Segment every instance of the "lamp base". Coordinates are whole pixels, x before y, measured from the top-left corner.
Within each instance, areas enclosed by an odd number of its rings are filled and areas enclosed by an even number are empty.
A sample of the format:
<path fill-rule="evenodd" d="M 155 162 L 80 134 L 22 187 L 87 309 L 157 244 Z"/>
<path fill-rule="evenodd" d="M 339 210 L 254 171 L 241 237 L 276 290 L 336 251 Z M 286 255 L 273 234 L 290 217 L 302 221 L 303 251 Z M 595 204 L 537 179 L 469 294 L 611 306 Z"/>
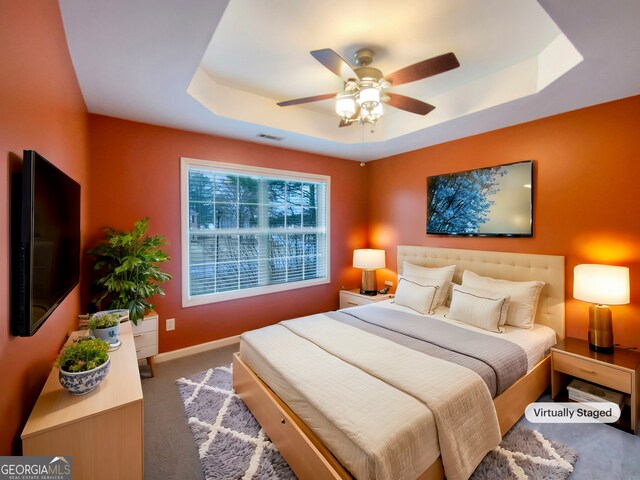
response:
<path fill-rule="evenodd" d="M 591 350 L 600 353 L 614 353 L 614 348 L 612 326 L 612 317 L 610 308 L 605 305 L 591 305 L 589 311 L 589 333 L 588 331 L 589 346 Z"/>
<path fill-rule="evenodd" d="M 362 278 L 361 283 L 360 294 L 371 296 L 377 295 L 377 285 L 376 270 L 364 269 L 362 271 Z"/>

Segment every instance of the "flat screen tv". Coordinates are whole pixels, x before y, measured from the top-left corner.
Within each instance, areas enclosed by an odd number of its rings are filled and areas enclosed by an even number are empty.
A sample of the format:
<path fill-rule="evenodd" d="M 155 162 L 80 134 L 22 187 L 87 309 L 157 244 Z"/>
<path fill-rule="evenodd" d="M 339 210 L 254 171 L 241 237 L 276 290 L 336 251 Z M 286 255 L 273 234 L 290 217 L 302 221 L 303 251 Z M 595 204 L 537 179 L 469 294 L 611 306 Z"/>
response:
<path fill-rule="evenodd" d="M 12 333 L 17 336 L 30 336 L 34 334 L 79 281 L 80 263 L 80 185 L 36 152 L 29 150 L 24 152 L 22 178 L 13 185 L 12 206 L 13 223 L 12 242 Z"/>
<path fill-rule="evenodd" d="M 515 163 L 427 177 L 427 234 L 469 236 L 489 236 L 532 237 L 533 230 L 533 161 L 525 161 Z"/>

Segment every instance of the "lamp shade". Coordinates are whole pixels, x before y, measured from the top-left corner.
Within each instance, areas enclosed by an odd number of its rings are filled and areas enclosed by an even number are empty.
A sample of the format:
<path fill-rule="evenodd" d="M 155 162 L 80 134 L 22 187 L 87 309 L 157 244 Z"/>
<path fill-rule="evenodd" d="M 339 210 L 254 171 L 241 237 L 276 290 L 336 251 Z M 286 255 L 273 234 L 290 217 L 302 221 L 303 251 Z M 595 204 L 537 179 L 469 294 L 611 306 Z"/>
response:
<path fill-rule="evenodd" d="M 385 268 L 385 250 L 369 249 L 360 249 L 354 250 L 353 257 L 353 267 L 363 269 L 374 269 Z"/>
<path fill-rule="evenodd" d="M 356 106 L 355 101 L 352 96 L 343 96 L 339 97 L 336 103 L 336 112 L 341 118 L 346 119 L 350 118 L 354 115 L 356 110 Z"/>
<path fill-rule="evenodd" d="M 369 108 L 372 108 L 380 102 L 380 91 L 376 88 L 372 86 L 371 87 L 367 86 L 362 88 L 359 93 L 358 100 L 361 104 Z"/>
<path fill-rule="evenodd" d="M 607 305 L 617 305 L 628 304 L 630 300 L 629 268 L 625 267 L 593 264 L 581 264 L 574 267 L 574 281 L 573 296 L 577 299 L 593 303 Z"/>

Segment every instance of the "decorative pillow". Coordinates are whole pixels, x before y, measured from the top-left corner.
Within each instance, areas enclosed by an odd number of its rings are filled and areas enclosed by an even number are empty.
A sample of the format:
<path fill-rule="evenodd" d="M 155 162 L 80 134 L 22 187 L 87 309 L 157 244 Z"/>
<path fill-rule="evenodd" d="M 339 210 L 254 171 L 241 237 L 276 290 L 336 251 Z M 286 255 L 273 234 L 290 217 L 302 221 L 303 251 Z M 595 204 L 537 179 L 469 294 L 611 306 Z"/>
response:
<path fill-rule="evenodd" d="M 395 304 L 408 307 L 422 314 L 431 314 L 435 306 L 435 298 L 441 287 L 435 284 L 427 285 L 424 280 L 420 283 L 410 280 L 405 277 L 401 277 L 398 283 L 395 295 Z"/>
<path fill-rule="evenodd" d="M 506 324 L 516 327 L 523 328 L 531 328 L 534 322 L 540 293 L 545 284 L 543 281 L 533 281 L 517 282 L 480 276 L 470 271 L 464 271 L 462 279 L 462 285 L 468 287 L 511 296 L 507 316 Z"/>
<path fill-rule="evenodd" d="M 441 288 L 436 297 L 434 308 L 445 305 L 449 291 L 449 286 L 454 274 L 456 266 L 452 265 L 438 268 L 424 267 L 420 266 L 404 261 L 403 264 L 403 276 L 416 277 L 440 283 L 444 281 L 444 287 Z"/>
<path fill-rule="evenodd" d="M 447 289 L 447 296 L 445 301 L 445 305 L 446 307 L 450 307 L 452 298 L 452 290 L 454 286 L 459 285 L 453 282 L 450 282 Z"/>
<path fill-rule="evenodd" d="M 510 298 L 508 295 L 503 295 L 470 288 L 464 286 L 454 285 L 452 289 L 452 297 L 450 310 L 446 317 L 493 332 L 502 333 L 503 329 L 501 327 L 505 324 Z"/>

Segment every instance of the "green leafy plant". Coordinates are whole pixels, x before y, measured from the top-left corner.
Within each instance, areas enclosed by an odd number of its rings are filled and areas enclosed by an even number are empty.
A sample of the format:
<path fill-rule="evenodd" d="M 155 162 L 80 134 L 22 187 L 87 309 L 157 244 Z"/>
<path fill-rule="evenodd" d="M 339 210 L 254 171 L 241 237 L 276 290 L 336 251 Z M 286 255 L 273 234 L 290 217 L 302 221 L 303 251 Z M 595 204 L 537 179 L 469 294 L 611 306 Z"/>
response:
<path fill-rule="evenodd" d="M 104 292 L 94 302 L 100 310 L 104 301 L 109 309 L 129 309 L 129 319 L 135 324 L 144 317 L 145 311 L 154 308 L 149 299 L 155 295 L 165 295 L 164 291 L 159 284 L 173 278 L 168 274 L 160 271 L 158 264 L 170 260 L 169 256 L 160 248 L 167 243 L 162 235 L 150 236 L 146 234 L 150 221 L 148 217 L 136 222 L 132 231 L 123 232 L 108 228 L 103 229 L 107 238 L 86 253 L 96 257 L 94 269 L 101 274 L 96 283 Z"/>
<path fill-rule="evenodd" d="M 64 371 L 74 373 L 86 371 L 96 368 L 105 363 L 108 359 L 109 344 L 102 340 L 93 338 L 94 339 L 82 339 L 65 347 L 58 357 L 55 366 Z"/>
<path fill-rule="evenodd" d="M 90 330 L 110 328 L 110 327 L 114 327 L 118 324 L 120 320 L 120 316 L 115 313 L 106 313 L 106 314 L 95 316 L 91 316 L 88 322 L 88 327 Z"/>

